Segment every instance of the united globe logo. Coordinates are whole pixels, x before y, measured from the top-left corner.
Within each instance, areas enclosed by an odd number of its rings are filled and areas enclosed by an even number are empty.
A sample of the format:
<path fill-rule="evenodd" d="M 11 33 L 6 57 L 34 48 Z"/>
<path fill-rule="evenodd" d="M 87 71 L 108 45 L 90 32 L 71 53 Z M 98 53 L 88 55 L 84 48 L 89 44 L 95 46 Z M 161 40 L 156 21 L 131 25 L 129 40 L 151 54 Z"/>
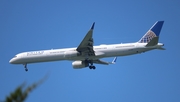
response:
<path fill-rule="evenodd" d="M 142 43 L 148 43 L 155 37 L 157 37 L 155 33 L 153 31 L 149 30 L 141 39 L 139 42 Z"/>

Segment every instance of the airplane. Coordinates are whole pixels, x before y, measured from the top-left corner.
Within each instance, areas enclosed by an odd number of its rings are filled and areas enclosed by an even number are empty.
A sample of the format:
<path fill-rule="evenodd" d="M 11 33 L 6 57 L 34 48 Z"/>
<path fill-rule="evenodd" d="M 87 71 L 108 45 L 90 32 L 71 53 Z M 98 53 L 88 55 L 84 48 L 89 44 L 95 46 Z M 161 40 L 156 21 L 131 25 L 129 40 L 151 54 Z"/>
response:
<path fill-rule="evenodd" d="M 96 64 L 102 64 L 104 65 L 115 64 L 116 61 L 118 56 L 124 56 L 142 53 L 152 50 L 156 49 L 165 50 L 165 48 L 163 48 L 164 44 L 158 42 L 161 29 L 163 25 L 164 21 L 157 21 L 145 34 L 139 41 L 131 43 L 130 43 L 111 44 L 107 45 L 103 44 L 98 46 L 94 46 L 93 33 L 95 22 L 92 25 L 92 26 L 78 47 L 70 48 L 57 49 L 45 50 L 36 51 L 24 52 L 18 54 L 9 61 L 9 63 L 14 64 L 23 64 L 26 72 L 27 70 L 28 72 L 27 64 L 34 63 L 42 62 L 57 61 L 67 60 L 72 61 L 72 65 L 74 69 L 80 69 L 88 67 L 91 69 L 95 69 L 97 68 L 93 65 Z M 100 60 L 101 58 L 105 58 L 107 57 L 114 57 L 113 61 L 112 62 L 108 62 Z"/>

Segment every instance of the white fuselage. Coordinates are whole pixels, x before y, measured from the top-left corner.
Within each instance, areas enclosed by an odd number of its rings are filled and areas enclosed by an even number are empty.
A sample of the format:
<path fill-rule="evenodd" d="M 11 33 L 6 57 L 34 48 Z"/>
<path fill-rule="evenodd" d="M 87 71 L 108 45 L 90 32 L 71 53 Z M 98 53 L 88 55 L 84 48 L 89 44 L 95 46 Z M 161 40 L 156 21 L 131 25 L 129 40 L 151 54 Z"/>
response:
<path fill-rule="evenodd" d="M 81 60 L 85 60 L 85 59 L 87 56 L 88 55 L 81 55 L 77 50 L 76 52 L 76 48 L 66 48 L 62 49 L 55 49 L 49 50 L 33 51 L 20 53 L 15 56 L 15 57 L 10 60 L 10 63 L 15 64 L 26 64 L 30 63 L 47 62 L 52 61 L 69 60 L 74 60 L 72 61 Z M 140 43 L 136 42 L 138 43 L 133 43 L 117 44 L 105 45 L 95 46 L 93 47 L 95 54 L 95 56 L 88 56 L 89 60 L 90 59 L 98 59 L 107 57 L 124 56 L 129 55 L 136 54 L 144 52 L 155 49 L 161 48 L 163 45 L 162 43 L 158 43 L 158 44 L 154 46 L 146 47 L 146 44 L 148 43 Z"/>

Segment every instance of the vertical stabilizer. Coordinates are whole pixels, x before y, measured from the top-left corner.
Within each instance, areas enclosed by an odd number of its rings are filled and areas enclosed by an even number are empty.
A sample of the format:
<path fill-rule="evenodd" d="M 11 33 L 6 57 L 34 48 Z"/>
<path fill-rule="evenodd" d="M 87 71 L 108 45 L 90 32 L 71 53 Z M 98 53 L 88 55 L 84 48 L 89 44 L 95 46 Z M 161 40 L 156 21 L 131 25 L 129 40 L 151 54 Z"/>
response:
<path fill-rule="evenodd" d="M 164 21 L 157 21 L 148 31 L 138 42 L 141 43 L 149 43 L 145 46 L 153 46 L 157 44 L 158 42 L 159 37 L 161 29 L 163 25 Z"/>

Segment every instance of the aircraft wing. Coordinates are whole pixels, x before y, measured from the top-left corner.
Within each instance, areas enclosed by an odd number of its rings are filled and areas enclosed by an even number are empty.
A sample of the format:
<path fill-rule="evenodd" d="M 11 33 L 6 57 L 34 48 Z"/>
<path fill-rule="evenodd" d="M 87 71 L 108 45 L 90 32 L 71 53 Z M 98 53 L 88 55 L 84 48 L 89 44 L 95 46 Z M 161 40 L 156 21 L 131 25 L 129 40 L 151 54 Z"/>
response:
<path fill-rule="evenodd" d="M 89 30 L 84 38 L 78 47 L 77 48 L 77 52 L 78 50 L 81 54 L 82 55 L 95 56 L 95 54 L 93 48 L 93 42 L 94 44 L 92 36 L 93 35 L 93 31 L 95 23 L 96 22 L 94 22 L 90 30 Z"/>
<path fill-rule="evenodd" d="M 93 63 L 100 64 L 108 65 L 111 64 L 115 64 L 115 63 L 117 59 L 117 57 L 115 57 L 112 62 L 108 62 L 97 59 L 98 60 L 93 60 Z"/>

